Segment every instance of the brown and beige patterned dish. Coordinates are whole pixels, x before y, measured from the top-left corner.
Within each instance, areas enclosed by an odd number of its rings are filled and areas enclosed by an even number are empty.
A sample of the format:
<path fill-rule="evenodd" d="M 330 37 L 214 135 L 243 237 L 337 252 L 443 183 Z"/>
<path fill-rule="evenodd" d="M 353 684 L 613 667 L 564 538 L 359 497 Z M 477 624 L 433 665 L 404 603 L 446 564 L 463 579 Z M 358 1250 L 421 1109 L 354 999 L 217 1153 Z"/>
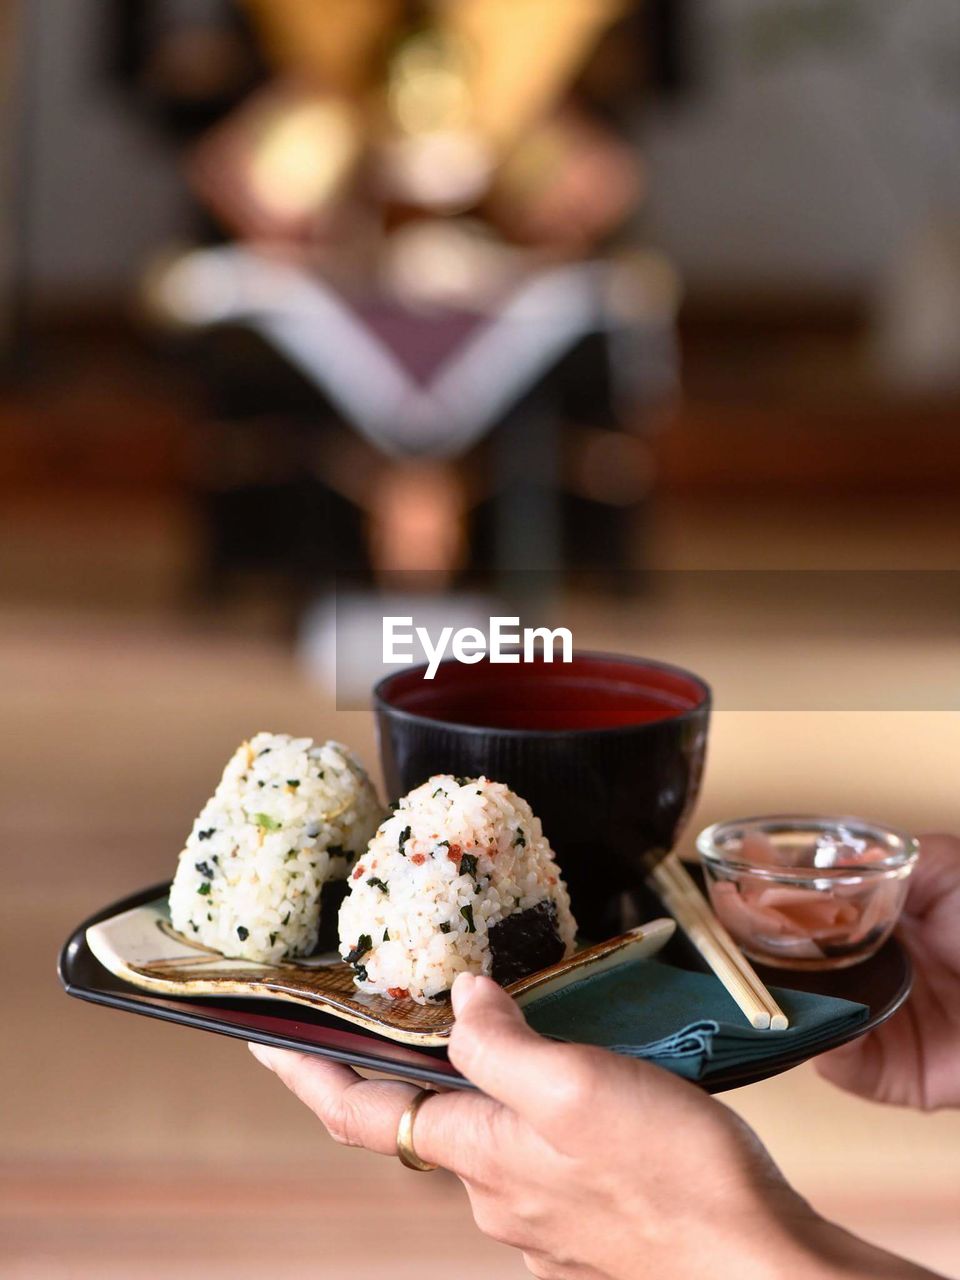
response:
<path fill-rule="evenodd" d="M 171 928 L 166 898 L 160 898 L 102 921 L 86 929 L 87 944 L 98 961 L 114 975 L 143 990 L 179 997 L 212 996 L 266 999 L 306 1005 L 401 1043 L 421 1046 L 444 1045 L 455 1022 L 450 1002 L 422 1005 L 410 1000 L 390 1000 L 356 990 L 351 968 L 334 955 L 270 965 L 231 959 L 189 941 Z M 522 1004 L 623 963 L 657 953 L 676 929 L 673 920 L 661 918 L 577 953 L 555 965 L 527 976 L 505 988 Z"/>

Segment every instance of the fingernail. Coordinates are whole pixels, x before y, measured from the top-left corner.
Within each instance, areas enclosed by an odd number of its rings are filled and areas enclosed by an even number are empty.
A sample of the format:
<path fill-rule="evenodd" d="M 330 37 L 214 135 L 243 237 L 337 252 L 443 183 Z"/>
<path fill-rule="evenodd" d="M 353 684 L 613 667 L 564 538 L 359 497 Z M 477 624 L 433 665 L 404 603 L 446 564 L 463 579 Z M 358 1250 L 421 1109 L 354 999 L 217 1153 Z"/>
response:
<path fill-rule="evenodd" d="M 461 1016 L 475 989 L 476 983 L 474 975 L 465 972 L 459 974 L 456 978 L 451 989 L 451 1000 L 455 1016 Z"/>
<path fill-rule="evenodd" d="M 248 1042 L 247 1047 L 256 1060 L 268 1069 L 273 1070 L 272 1052 L 269 1047 L 256 1043 Z"/>

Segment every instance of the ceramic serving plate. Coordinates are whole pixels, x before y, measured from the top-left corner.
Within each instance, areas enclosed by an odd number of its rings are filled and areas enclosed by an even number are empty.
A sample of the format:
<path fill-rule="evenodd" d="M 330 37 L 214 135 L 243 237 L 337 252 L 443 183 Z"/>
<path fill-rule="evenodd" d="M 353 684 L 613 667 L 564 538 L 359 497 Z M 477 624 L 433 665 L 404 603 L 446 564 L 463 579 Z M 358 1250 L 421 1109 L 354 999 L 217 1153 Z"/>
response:
<path fill-rule="evenodd" d="M 215 997 L 269 1000 L 304 1005 L 403 1044 L 425 1047 L 445 1045 L 455 1020 L 449 1001 L 423 1005 L 409 999 L 392 1000 L 356 990 L 352 969 L 335 954 L 271 965 L 229 959 L 184 937 L 172 928 L 165 896 L 110 916 L 86 928 L 86 943 L 93 955 L 111 974 L 149 993 L 177 997 Z M 668 942 L 675 930 L 674 920 L 661 918 L 579 952 L 569 958 L 515 982 L 506 988 L 521 1005 L 582 979 L 636 959 L 652 956 Z"/>

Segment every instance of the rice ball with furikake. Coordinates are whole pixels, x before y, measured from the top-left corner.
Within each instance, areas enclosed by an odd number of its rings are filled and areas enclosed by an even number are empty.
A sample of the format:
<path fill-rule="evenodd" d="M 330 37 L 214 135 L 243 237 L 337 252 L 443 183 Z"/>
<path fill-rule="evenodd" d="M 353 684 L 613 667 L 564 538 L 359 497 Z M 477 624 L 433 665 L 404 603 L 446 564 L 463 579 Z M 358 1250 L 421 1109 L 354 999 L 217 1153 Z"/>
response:
<path fill-rule="evenodd" d="M 560 960 L 572 951 L 576 929 L 567 892 L 550 846 L 527 802 L 497 781 L 437 775 L 401 799 L 394 812 L 381 825 L 351 874 L 350 891 L 339 912 L 340 953 L 354 968 L 356 985 L 363 991 L 424 1002 L 446 996 L 458 972 L 485 973 L 504 985 Z"/>
<path fill-rule="evenodd" d="M 342 744 L 261 732 L 240 747 L 227 764 L 217 789 L 200 814 L 181 854 L 169 901 L 172 925 L 186 937 L 231 957 L 268 963 L 337 948 L 336 920 L 350 871 L 385 812 L 364 769 Z"/>

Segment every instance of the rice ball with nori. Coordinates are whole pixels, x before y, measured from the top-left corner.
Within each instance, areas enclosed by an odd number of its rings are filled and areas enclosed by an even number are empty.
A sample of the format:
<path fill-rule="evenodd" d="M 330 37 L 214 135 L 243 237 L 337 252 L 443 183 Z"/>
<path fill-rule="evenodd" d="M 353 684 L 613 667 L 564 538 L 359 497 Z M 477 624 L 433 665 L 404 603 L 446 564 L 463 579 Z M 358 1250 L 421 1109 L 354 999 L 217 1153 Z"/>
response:
<path fill-rule="evenodd" d="M 326 949 L 336 949 L 336 914 L 357 855 L 363 850 L 385 812 L 364 769 L 342 744 L 261 732 L 240 747 L 228 763 L 216 791 L 201 812 L 181 854 L 169 901 L 172 925 L 186 937 L 231 957 L 267 962 L 314 953 L 323 928 Z"/>
<path fill-rule="evenodd" d="M 497 781 L 436 776 L 401 799 L 393 815 L 382 823 L 351 875 L 350 890 L 339 912 L 340 953 L 354 968 L 357 986 L 363 991 L 424 1002 L 446 995 L 459 971 L 487 974 L 503 985 L 562 959 L 572 951 L 576 929 L 568 894 L 550 846 L 527 802 Z"/>

